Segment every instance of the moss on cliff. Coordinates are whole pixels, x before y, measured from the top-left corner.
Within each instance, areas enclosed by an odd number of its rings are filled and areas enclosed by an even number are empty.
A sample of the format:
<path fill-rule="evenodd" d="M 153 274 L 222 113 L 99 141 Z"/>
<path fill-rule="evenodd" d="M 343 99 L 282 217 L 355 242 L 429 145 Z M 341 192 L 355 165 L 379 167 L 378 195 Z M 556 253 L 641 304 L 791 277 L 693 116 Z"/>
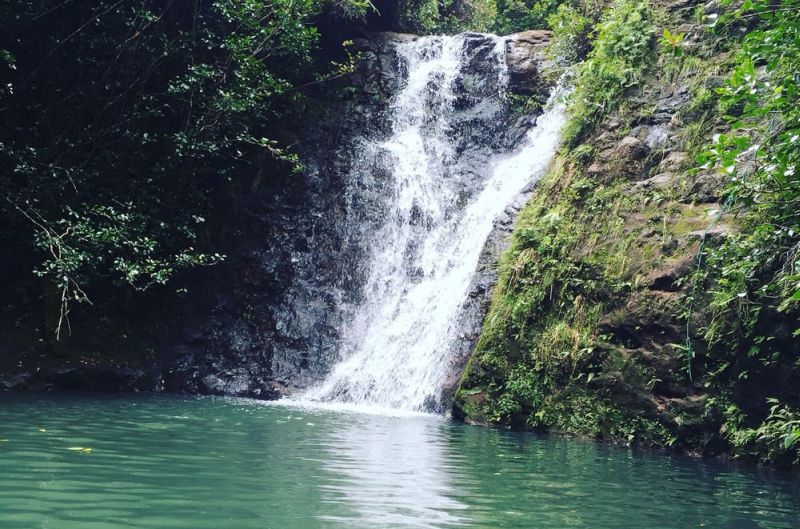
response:
<path fill-rule="evenodd" d="M 790 385 L 799 370 L 790 362 L 798 340 L 785 335 L 786 318 L 765 304 L 743 310 L 714 305 L 716 291 L 729 291 L 720 261 L 730 264 L 746 257 L 714 250 L 725 247 L 744 228 L 732 213 L 721 215 L 725 176 L 692 163 L 716 133 L 728 130 L 714 93 L 734 66 L 729 40 L 719 38 L 703 28 L 703 7 L 693 9 L 676 2 L 651 7 L 645 2 L 618 0 L 606 9 L 586 61 L 578 65 L 571 120 L 565 132 L 565 145 L 516 223 L 511 245 L 499 264 L 499 279 L 477 348 L 462 377 L 454 402 L 454 416 L 475 422 L 558 431 L 568 434 L 655 445 L 668 445 L 709 454 L 727 452 L 772 463 L 791 463 L 792 455 L 765 441 L 769 433 L 794 418 Z M 695 267 L 699 250 L 711 258 Z M 714 339 L 713 332 L 725 331 L 726 340 Z M 656 48 L 655 34 L 665 36 Z"/>
<path fill-rule="evenodd" d="M 671 442 L 673 436 L 654 413 L 648 413 L 647 399 L 630 385 L 645 389 L 655 382 L 655 374 L 635 359 L 623 343 L 613 343 L 614 337 L 603 333 L 601 319 L 635 293 L 646 290 L 641 277 L 660 261 L 661 249 L 684 219 L 683 213 L 668 220 L 653 208 L 642 209 L 635 196 L 627 192 L 628 182 L 623 178 L 600 184 L 586 176 L 585 169 L 562 154 L 540 184 L 538 193 L 522 212 L 513 235 L 512 245 L 500 264 L 500 277 L 476 352 L 463 377 L 455 406 L 474 420 L 530 428 L 545 427 L 580 435 L 644 441 L 661 444 Z M 642 241 L 640 235 L 649 226 L 657 226 L 662 231 Z"/>

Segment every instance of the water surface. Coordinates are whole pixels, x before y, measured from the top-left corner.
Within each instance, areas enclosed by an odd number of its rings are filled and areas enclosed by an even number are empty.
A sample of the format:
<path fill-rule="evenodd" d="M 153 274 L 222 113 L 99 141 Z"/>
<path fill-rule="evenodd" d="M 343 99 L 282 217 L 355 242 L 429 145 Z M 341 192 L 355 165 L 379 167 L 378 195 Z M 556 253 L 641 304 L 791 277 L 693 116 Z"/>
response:
<path fill-rule="evenodd" d="M 391 416 L 270 405 L 248 400 L 151 396 L 11 395 L 0 395 L 0 527 L 4 529 L 56 528 L 61 529 L 125 528 L 196 529 L 433 528 L 500 528 L 685 529 L 698 527 L 728 529 L 800 528 L 800 485 L 788 478 L 659 454 L 642 453 L 580 441 L 501 432 L 454 424 L 436 416 Z"/>

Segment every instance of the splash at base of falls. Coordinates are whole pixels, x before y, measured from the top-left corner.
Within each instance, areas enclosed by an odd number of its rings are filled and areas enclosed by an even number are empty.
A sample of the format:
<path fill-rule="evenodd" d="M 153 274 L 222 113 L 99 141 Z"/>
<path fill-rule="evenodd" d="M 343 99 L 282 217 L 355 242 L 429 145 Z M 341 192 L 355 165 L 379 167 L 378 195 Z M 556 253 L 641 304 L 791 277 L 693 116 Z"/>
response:
<path fill-rule="evenodd" d="M 344 330 L 340 359 L 324 381 L 304 394 L 301 400 L 372 405 L 404 410 L 441 409 L 444 381 L 453 371 L 452 343 L 458 331 L 456 323 L 467 295 L 482 249 L 496 219 L 520 192 L 543 174 L 558 145 L 558 133 L 564 121 L 563 106 L 553 96 L 544 113 L 512 149 L 490 151 L 481 161 L 465 155 L 465 145 L 478 141 L 492 142 L 493 138 L 478 138 L 473 130 L 489 130 L 509 108 L 506 98 L 507 75 L 504 38 L 492 37 L 493 45 L 484 58 L 480 76 L 466 69 L 472 58 L 466 35 L 448 37 L 425 37 L 397 44 L 397 54 L 406 74 L 404 87 L 395 95 L 390 111 L 391 133 L 388 138 L 364 140 L 355 168 L 388 178 L 380 226 L 370 237 L 371 254 L 367 266 L 367 279 L 362 298 Z M 474 127 L 452 124 L 452 115 L 467 104 L 473 104 Z M 462 91 L 472 83 L 485 83 L 491 93 L 466 104 Z M 358 188 L 349 192 L 353 205 L 360 201 Z"/>

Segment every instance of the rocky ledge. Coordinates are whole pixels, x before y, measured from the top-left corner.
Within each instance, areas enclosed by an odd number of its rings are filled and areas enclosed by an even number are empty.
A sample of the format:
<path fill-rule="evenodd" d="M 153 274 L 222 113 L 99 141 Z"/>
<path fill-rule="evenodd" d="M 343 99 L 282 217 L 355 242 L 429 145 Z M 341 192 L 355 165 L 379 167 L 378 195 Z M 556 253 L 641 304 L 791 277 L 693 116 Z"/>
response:
<path fill-rule="evenodd" d="M 109 307 L 103 316 L 87 311 L 73 316 L 73 337 L 55 343 L 44 329 L 34 295 L 29 317 L 20 316 L 12 332 L 0 332 L 0 350 L 8 361 L 0 367 L 0 389 L 33 389 L 123 391 L 158 391 L 241 396 L 274 399 L 320 380 L 336 360 L 341 330 L 346 313 L 340 307 L 357 304 L 366 273 L 357 266 L 369 256 L 368 240 L 348 229 L 348 190 L 367 185 L 353 180 L 353 160 L 363 135 L 381 135 L 390 129 L 386 117 L 389 101 L 403 81 L 395 46 L 420 37 L 387 32 L 362 34 L 352 45 L 361 58 L 352 74 L 310 101 L 305 114 L 287 128 L 286 143 L 296 143 L 307 168 L 304 174 L 264 180 L 260 175 L 275 168 L 261 166 L 245 186 L 230 188 L 230 218 L 213 224 L 223 226 L 223 232 L 215 235 L 228 259 L 222 264 L 191 276 L 187 300 L 177 300 L 156 293 L 146 300 Z M 453 118 L 461 163 L 471 164 L 520 141 L 536 116 L 509 110 L 487 120 L 485 98 L 495 97 L 498 88 L 480 82 L 487 70 L 485 59 L 493 53 L 499 40 L 487 34 L 464 34 L 467 65 L 458 81 L 458 100 Z M 501 253 L 514 218 L 527 196 L 523 193 L 498 221 L 484 251 L 462 317 L 458 355 L 462 364 L 473 347 L 495 278 L 493 265 Z M 504 39 L 509 92 L 544 99 L 551 89 L 541 72 L 549 31 L 526 31 Z M 384 198 L 380 188 L 362 196 L 366 212 Z M 375 219 L 366 218 L 361 230 L 367 233 Z M 453 367 L 454 377 L 462 366 Z M 381 175 L 369 175 L 378 182 Z"/>

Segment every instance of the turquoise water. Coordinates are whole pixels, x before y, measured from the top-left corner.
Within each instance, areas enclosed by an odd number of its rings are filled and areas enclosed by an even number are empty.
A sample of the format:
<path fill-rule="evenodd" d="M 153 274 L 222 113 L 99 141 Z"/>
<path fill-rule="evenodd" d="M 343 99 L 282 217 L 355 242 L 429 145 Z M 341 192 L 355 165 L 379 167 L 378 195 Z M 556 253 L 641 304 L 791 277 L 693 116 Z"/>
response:
<path fill-rule="evenodd" d="M 432 416 L 397 417 L 285 407 L 244 400 L 150 396 L 100 397 L 96 396 L 16 394 L 0 396 L 0 528 L 105 529 L 109 528 L 210 529 L 416 528 L 521 528 L 560 529 L 578 527 L 597 529 L 800 528 L 800 484 L 787 478 L 665 455 L 643 453 L 586 442 L 501 432 L 455 424 Z"/>

